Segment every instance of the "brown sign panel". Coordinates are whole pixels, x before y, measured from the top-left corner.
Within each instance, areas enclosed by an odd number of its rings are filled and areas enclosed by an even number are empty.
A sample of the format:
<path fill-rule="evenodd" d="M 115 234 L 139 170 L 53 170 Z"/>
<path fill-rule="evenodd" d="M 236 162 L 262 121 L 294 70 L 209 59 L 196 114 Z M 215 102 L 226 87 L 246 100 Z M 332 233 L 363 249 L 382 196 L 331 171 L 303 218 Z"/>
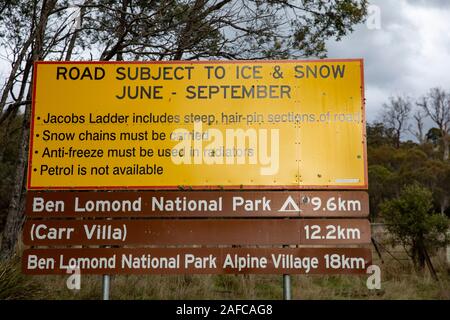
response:
<path fill-rule="evenodd" d="M 369 213 L 369 201 L 367 192 L 361 191 L 250 191 L 194 191 L 176 191 L 116 192 L 28 192 L 26 210 L 28 217 L 367 217 Z"/>
<path fill-rule="evenodd" d="M 371 241 L 369 220 L 355 219 L 207 219 L 189 219 L 105 220 L 32 220 L 25 223 L 23 235 L 23 240 L 26 245 L 38 246 L 75 245 L 214 245 L 254 245 L 313 244 L 324 245 L 367 244 Z"/>
<path fill-rule="evenodd" d="M 365 274 L 368 266 L 372 263 L 371 250 L 366 248 L 225 248 L 134 248 L 108 249 L 30 249 L 25 251 L 22 257 L 22 272 L 26 274 L 72 274 L 77 268 L 81 275 L 86 274 Z"/>

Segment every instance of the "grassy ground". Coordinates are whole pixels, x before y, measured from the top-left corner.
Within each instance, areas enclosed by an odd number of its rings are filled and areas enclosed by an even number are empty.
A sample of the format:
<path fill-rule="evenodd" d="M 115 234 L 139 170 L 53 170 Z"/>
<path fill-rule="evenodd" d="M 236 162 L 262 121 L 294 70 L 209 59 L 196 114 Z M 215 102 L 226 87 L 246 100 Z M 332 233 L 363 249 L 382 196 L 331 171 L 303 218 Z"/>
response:
<path fill-rule="evenodd" d="M 383 265 L 376 257 L 374 252 L 374 264 L 380 265 L 382 272 L 382 290 L 368 290 L 366 286 L 366 276 L 313 276 L 301 275 L 292 277 L 294 299 L 450 299 L 450 269 L 446 262 L 444 252 L 433 258 L 434 264 L 438 272 L 439 278 L 438 282 L 432 279 L 428 272 L 416 273 L 409 262 L 405 260 L 398 261 L 387 257 Z M 238 275 L 151 276 L 121 276 L 112 276 L 111 289 L 111 299 L 282 299 L 282 276 Z M 81 291 L 72 291 L 65 287 L 67 277 L 59 276 L 25 276 L 20 274 L 20 264 L 16 262 L 0 266 L 0 299 L 98 299 L 101 295 L 101 276 L 81 276 Z"/>

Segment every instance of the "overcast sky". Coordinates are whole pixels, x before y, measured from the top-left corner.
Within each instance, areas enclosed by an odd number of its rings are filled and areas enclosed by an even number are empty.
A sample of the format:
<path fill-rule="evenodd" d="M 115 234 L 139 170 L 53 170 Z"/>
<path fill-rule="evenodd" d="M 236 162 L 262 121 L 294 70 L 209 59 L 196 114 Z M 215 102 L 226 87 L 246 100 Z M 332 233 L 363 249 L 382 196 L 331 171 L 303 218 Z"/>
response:
<path fill-rule="evenodd" d="M 339 42 L 328 41 L 329 58 L 365 58 L 366 107 L 368 121 L 375 121 L 379 115 L 382 104 L 387 101 L 389 96 L 398 94 L 416 97 L 423 95 L 432 87 L 438 86 L 450 91 L 450 0 L 369 0 L 372 6 L 368 23 L 357 26 L 354 32 Z M 377 6 L 380 14 L 380 29 L 371 28 L 376 20 Z"/>

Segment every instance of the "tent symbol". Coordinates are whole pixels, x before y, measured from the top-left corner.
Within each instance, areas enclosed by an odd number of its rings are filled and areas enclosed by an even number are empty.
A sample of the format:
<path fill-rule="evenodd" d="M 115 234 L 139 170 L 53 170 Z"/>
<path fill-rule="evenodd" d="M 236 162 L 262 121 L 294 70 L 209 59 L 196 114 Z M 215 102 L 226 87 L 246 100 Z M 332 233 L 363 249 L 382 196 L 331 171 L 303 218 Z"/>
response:
<path fill-rule="evenodd" d="M 282 206 L 278 211 L 279 212 L 301 212 L 301 210 L 297 204 L 291 196 L 289 196 L 286 200 Z"/>

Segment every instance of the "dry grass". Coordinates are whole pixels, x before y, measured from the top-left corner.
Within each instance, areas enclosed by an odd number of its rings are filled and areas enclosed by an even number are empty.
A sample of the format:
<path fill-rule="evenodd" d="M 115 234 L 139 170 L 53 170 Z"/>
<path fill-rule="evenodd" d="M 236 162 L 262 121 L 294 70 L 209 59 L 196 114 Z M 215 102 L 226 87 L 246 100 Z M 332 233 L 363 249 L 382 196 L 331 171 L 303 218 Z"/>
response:
<path fill-rule="evenodd" d="M 293 289 L 293 298 L 298 299 L 450 299 L 450 269 L 446 262 L 444 252 L 432 259 L 439 274 L 440 282 L 434 281 L 426 270 L 423 274 L 416 273 L 409 262 L 405 260 L 398 261 L 388 258 L 383 265 L 375 259 L 374 263 L 380 265 L 382 270 L 382 290 L 368 290 L 365 283 L 367 278 L 363 276 L 323 276 L 301 275 L 292 277 Z M 139 276 L 135 275 L 125 276 L 112 276 L 111 285 L 111 299 L 118 299 L 282 299 L 282 276 L 276 276 L 246 275 L 248 276 L 221 275 L 163 276 L 157 275 Z M 101 276 L 81 276 L 81 291 L 73 291 L 66 289 L 66 276 L 22 276 L 19 272 L 20 267 L 16 262 L 7 266 L 3 265 L 0 270 L 4 270 L 0 277 L 0 291 L 2 299 L 99 299 L 101 295 Z"/>
<path fill-rule="evenodd" d="M 45 290 L 39 281 L 26 276 L 21 273 L 19 261 L 14 260 L 6 263 L 0 264 L 0 300 L 23 299 L 30 299 L 41 295 Z"/>

